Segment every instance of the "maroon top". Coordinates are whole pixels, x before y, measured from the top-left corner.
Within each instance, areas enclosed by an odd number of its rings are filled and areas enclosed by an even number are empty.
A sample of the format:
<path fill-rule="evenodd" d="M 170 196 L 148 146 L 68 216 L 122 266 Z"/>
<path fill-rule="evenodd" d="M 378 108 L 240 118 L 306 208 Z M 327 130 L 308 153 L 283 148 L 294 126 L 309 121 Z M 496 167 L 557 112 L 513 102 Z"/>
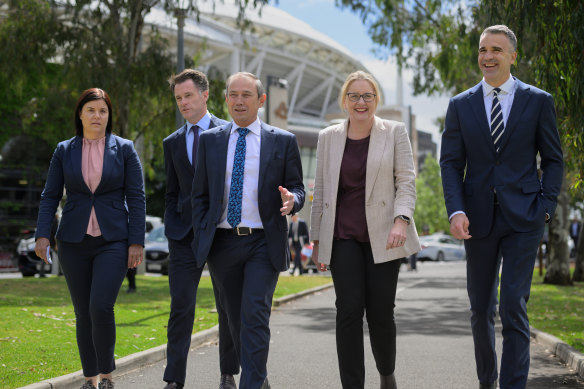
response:
<path fill-rule="evenodd" d="M 367 229 L 367 224 L 365 212 L 365 195 L 366 169 L 368 152 L 370 137 L 358 140 L 352 140 L 347 138 L 340 170 L 335 222 L 334 233 L 334 239 L 352 239 L 362 242 L 369 242 L 369 237 Z"/>

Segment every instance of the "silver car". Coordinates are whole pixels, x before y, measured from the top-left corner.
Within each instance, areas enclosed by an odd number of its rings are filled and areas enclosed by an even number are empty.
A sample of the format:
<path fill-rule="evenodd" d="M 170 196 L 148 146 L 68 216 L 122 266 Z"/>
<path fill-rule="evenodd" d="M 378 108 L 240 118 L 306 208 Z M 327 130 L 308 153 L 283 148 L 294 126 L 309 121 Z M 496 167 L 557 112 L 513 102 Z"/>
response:
<path fill-rule="evenodd" d="M 466 252 L 463 243 L 449 235 L 438 233 L 420 237 L 419 238 L 422 249 L 417 256 L 418 260 L 446 261 L 459 260 L 466 260 Z"/>

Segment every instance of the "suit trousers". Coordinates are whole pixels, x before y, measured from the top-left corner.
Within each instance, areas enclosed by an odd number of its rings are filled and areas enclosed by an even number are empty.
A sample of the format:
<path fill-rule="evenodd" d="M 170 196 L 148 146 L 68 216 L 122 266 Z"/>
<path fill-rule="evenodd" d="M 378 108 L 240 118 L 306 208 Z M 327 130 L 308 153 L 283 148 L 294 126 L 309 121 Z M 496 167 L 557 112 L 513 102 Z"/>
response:
<path fill-rule="evenodd" d="M 302 275 L 304 272 L 302 265 L 301 256 L 302 248 L 300 244 L 300 242 L 293 242 L 292 245 L 292 250 L 293 248 L 295 254 L 294 263 L 294 267 L 292 271 L 291 270 L 292 274 L 296 269 L 299 269 L 299 275 Z"/>
<path fill-rule="evenodd" d="M 394 373 L 396 356 L 396 328 L 394 318 L 395 297 L 400 266 L 400 259 L 377 264 L 374 263 L 370 244 L 353 240 L 335 239 L 333 242 L 330 265 L 336 296 L 336 337 L 338 361 L 342 385 L 343 389 L 363 389 L 365 380 L 363 325 L 363 316 L 365 311 L 368 325 L 371 345 L 377 369 L 382 376 Z"/>
<path fill-rule="evenodd" d="M 271 312 L 273 295 L 278 279 L 279 273 L 273 266 L 270 260 L 266 238 L 264 232 L 258 232 L 245 236 L 238 236 L 222 229 L 217 229 L 208 259 L 209 268 L 218 288 L 222 304 L 226 310 L 229 320 L 229 326 L 240 360 L 242 370 L 239 385 L 239 389 L 260 389 L 267 376 L 267 370 L 266 366 L 268 357 L 270 337 L 269 321 Z"/>
<path fill-rule="evenodd" d="M 467 256 L 467 287 L 471 309 L 471 324 L 474 341 L 476 365 L 478 378 L 481 384 L 490 385 L 497 380 L 497 357 L 495 349 L 495 320 L 499 279 L 499 271 L 502 261 L 499 312 L 502 324 L 503 346 L 499 384 L 501 389 L 525 389 L 527 380 L 530 361 L 530 334 L 527 308 L 537 249 L 543 234 L 544 222 L 534 227 L 534 231 L 524 232 L 516 232 L 510 227 L 499 206 L 495 206 L 493 226 L 491 231 L 485 238 L 465 240 Z"/>
<path fill-rule="evenodd" d="M 82 241 L 78 243 L 59 241 L 59 260 L 68 286 L 75 311 L 76 321 L 76 335 L 84 377 L 91 377 L 100 374 L 108 374 L 115 370 L 114 354 L 116 337 L 116 329 L 114 313 L 114 305 L 127 271 L 128 251 L 128 244 L 126 240 L 108 242 L 102 237 L 93 237 L 86 234 Z"/>
<path fill-rule="evenodd" d="M 198 267 L 191 246 L 194 234 L 192 230 L 181 240 L 168 239 L 170 256 L 169 265 L 169 286 L 171 298 L 171 311 L 169 317 L 167 329 L 167 365 L 164 373 L 163 380 L 169 382 L 176 382 L 184 385 L 186 377 L 187 361 L 191 340 L 195 315 L 196 299 L 200 280 L 204 267 Z M 217 289 L 214 284 L 214 289 L 219 325 L 219 352 L 221 373 L 228 374 L 239 374 L 239 365 L 237 356 L 229 330 L 226 313 L 220 304 Z"/>

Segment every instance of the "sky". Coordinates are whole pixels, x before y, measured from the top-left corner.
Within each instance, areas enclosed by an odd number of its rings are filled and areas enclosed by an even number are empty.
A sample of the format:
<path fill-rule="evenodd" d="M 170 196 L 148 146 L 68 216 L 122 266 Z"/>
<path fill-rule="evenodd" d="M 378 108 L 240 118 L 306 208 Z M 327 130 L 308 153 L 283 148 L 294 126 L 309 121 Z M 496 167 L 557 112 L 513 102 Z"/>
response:
<path fill-rule="evenodd" d="M 375 76 L 384 92 L 385 104 L 393 105 L 397 103 L 396 85 L 397 81 L 397 66 L 391 58 L 386 61 L 376 58 L 372 52 L 374 45 L 367 33 L 367 28 L 356 14 L 347 9 L 342 10 L 334 5 L 334 0 L 279 0 L 279 4 L 270 3 L 308 24 L 313 28 L 329 36 L 351 51 L 360 62 Z M 417 129 L 432 133 L 433 141 L 439 144 L 439 126 L 434 123 L 437 118 L 445 115 L 449 98 L 448 96 L 437 97 L 413 96 L 412 80 L 413 76 L 411 71 L 403 70 L 403 99 L 406 106 L 411 105 L 413 113 L 416 117 Z"/>

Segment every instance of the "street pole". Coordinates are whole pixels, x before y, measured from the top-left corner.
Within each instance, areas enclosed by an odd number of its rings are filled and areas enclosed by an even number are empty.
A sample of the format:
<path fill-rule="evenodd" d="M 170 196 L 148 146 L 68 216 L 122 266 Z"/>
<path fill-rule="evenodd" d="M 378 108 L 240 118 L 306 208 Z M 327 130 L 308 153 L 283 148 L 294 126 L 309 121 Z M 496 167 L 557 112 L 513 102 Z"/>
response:
<path fill-rule="evenodd" d="M 183 71 L 185 66 L 184 59 L 184 31 L 185 21 L 187 9 L 181 8 L 176 8 L 174 11 L 174 15 L 177 19 L 177 70 L 176 75 Z M 177 105 L 175 114 L 176 128 L 182 127 L 184 123 L 184 119 Z"/>

